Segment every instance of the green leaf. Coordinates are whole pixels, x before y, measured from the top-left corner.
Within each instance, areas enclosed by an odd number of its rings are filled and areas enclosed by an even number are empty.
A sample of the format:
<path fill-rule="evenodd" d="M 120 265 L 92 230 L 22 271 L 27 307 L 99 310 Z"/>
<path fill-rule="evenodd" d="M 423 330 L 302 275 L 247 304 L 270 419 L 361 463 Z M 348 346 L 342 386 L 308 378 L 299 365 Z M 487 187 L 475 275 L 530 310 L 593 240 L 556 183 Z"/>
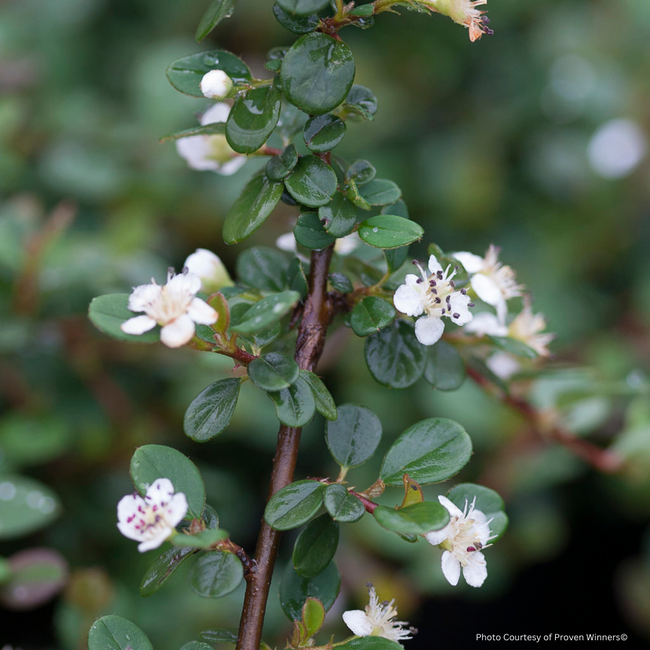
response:
<path fill-rule="evenodd" d="M 231 16 L 234 10 L 237 0 L 212 0 L 206 12 L 201 19 L 196 32 L 195 39 L 199 42 L 205 38 L 222 20 Z"/>
<path fill-rule="evenodd" d="M 270 498 L 265 510 L 264 517 L 267 523 L 276 530 L 289 530 L 307 523 L 318 511 L 322 504 L 324 484 L 311 480 L 302 480 L 293 483 L 280 490 Z"/>
<path fill-rule="evenodd" d="M 188 504 L 188 513 L 185 518 L 200 518 L 203 512 L 205 503 L 205 490 L 202 478 L 196 466 L 185 456 L 175 449 L 165 446 L 152 444 L 139 447 L 132 457 L 130 469 L 132 479 L 136 488 L 142 495 L 146 494 L 147 488 L 159 478 L 167 478 L 172 482 L 175 492 L 185 494 Z"/>
<path fill-rule="evenodd" d="M 216 543 L 228 538 L 229 533 L 223 529 L 211 528 L 192 535 L 186 534 L 180 534 L 173 537 L 171 541 L 175 546 L 183 548 L 188 547 L 198 549 L 208 549 Z"/>
<path fill-rule="evenodd" d="M 303 246 L 311 250 L 321 250 L 334 243 L 335 238 L 328 234 L 319 218 L 318 214 L 311 212 L 300 214 L 294 229 L 294 235 L 297 242 Z"/>
<path fill-rule="evenodd" d="M 229 114 L 226 126 L 226 137 L 229 144 L 237 153 L 250 154 L 262 147 L 277 125 L 281 108 L 281 93 L 276 87 L 263 87 L 249 90 L 244 96 L 238 98 Z"/>
<path fill-rule="evenodd" d="M 287 272 L 289 288 L 300 293 L 303 299 L 307 296 L 308 290 L 308 283 L 304 268 L 301 260 L 296 257 L 294 257 L 291 261 Z"/>
<path fill-rule="evenodd" d="M 427 360 L 424 372 L 424 377 L 426 381 L 439 390 L 448 391 L 456 390 L 463 383 L 465 376 L 465 367 L 462 359 L 454 347 L 444 341 L 440 340 L 434 345 L 429 348 L 427 354 Z"/>
<path fill-rule="evenodd" d="M 179 547 L 177 548 L 172 548 L 164 552 L 157 558 L 144 575 L 140 585 L 140 595 L 143 597 L 149 597 L 162 587 L 167 580 L 186 559 L 197 551 L 190 547 Z"/>
<path fill-rule="evenodd" d="M 346 131 L 346 125 L 341 119 L 331 114 L 325 114 L 313 117 L 308 120 L 304 126 L 303 131 L 303 137 L 308 148 L 315 153 L 323 153 L 331 150 L 339 144 L 345 135 Z"/>
<path fill-rule="evenodd" d="M 396 316 L 396 312 L 393 306 L 385 300 L 380 298 L 370 296 L 362 299 L 353 309 L 350 318 L 350 324 L 354 332 L 357 336 L 364 337 L 377 332 L 381 329 L 391 324 L 394 320 Z"/>
<path fill-rule="evenodd" d="M 371 206 L 359 193 L 359 188 L 356 183 L 355 179 L 350 179 L 348 183 L 348 187 L 346 191 L 345 196 L 358 208 L 362 210 L 370 210 Z"/>
<path fill-rule="evenodd" d="M 329 0 L 277 0 L 279 6 L 288 12 L 296 15 L 303 16 L 318 12 L 325 8 L 329 4 Z"/>
<path fill-rule="evenodd" d="M 49 524 L 60 514 L 61 508 L 57 495 L 47 486 L 31 478 L 15 475 L 3 474 L 0 478 L 0 540 L 6 540 L 25 535 L 37 530 Z"/>
<path fill-rule="evenodd" d="M 300 158 L 296 166 L 290 176 L 286 178 L 285 185 L 288 192 L 297 202 L 310 207 L 317 207 L 327 204 L 336 191 L 337 185 L 336 175 L 331 167 L 314 155 L 308 155 Z"/>
<path fill-rule="evenodd" d="M 167 77 L 173 87 L 185 94 L 196 97 L 205 98 L 199 86 L 203 76 L 212 70 L 217 69 L 223 70 L 233 81 L 240 83 L 250 81 L 252 77 L 249 69 L 243 61 L 229 52 L 221 50 L 216 50 L 194 54 L 177 60 L 170 64 L 166 71 Z"/>
<path fill-rule="evenodd" d="M 190 585 L 194 592 L 200 596 L 207 598 L 218 598 L 226 595 L 237 589 L 243 578 L 243 567 L 241 562 L 233 553 L 222 551 L 210 551 L 203 554 L 193 565 L 189 577 Z"/>
<path fill-rule="evenodd" d="M 349 47 L 342 42 L 321 33 L 310 33 L 300 38 L 290 49 L 284 59 L 280 75 L 283 90 L 289 101 L 308 114 L 317 115 L 329 112 L 344 101 L 352 86 L 355 74 L 355 63 Z"/>
<path fill-rule="evenodd" d="M 443 481 L 456 474 L 468 462 L 472 452 L 471 439 L 462 426 L 456 422 L 446 418 L 432 418 L 421 421 L 410 427 L 399 436 L 388 451 L 381 468 L 380 476 L 387 485 L 399 486 L 403 485 L 403 474 L 408 473 L 411 478 L 421 484 L 428 484 Z"/>
<path fill-rule="evenodd" d="M 273 181 L 281 181 L 287 178 L 298 162 L 298 154 L 294 145 L 290 144 L 280 155 L 272 157 L 268 162 L 265 171 L 268 178 Z"/>
<path fill-rule="evenodd" d="M 327 511 L 334 520 L 344 523 L 351 523 L 359 520 L 365 512 L 365 508 L 360 499 L 350 493 L 343 485 L 337 484 L 331 484 L 326 487 L 323 498 L 323 502 Z"/>
<path fill-rule="evenodd" d="M 279 201 L 283 191 L 283 184 L 270 181 L 264 174 L 260 173 L 252 178 L 245 187 L 241 194 L 235 201 L 226 218 L 223 229 L 223 236 L 225 243 L 230 244 L 237 243 L 245 239 L 258 229 L 271 213 Z"/>
<path fill-rule="evenodd" d="M 483 486 L 469 483 L 464 483 L 456 486 L 449 491 L 447 496 L 460 510 L 464 510 L 466 504 L 471 505 L 476 497 L 475 508 L 485 514 L 488 520 L 492 520 L 489 524 L 491 535 L 496 535 L 493 541 L 501 537 L 507 528 L 508 524 L 508 518 L 505 512 L 505 505 L 500 495 L 495 491 Z"/>
<path fill-rule="evenodd" d="M 205 643 L 198 641 L 190 641 L 182 646 L 180 650 L 213 650 L 211 646 Z"/>
<path fill-rule="evenodd" d="M 330 202 L 319 208 L 319 218 L 325 222 L 325 228 L 329 234 L 335 237 L 342 237 L 352 232 L 356 224 L 357 210 L 354 204 L 341 193 L 335 192 Z"/>
<path fill-rule="evenodd" d="M 416 223 L 410 220 L 395 216 L 389 215 L 379 215 L 366 220 L 360 224 L 358 229 L 359 235 L 363 241 L 370 245 L 378 248 L 389 249 L 405 246 L 421 239 L 424 233 L 423 229 Z"/>
<path fill-rule="evenodd" d="M 302 369 L 301 368 L 300 373 L 301 378 L 308 384 L 312 391 L 315 400 L 316 410 L 328 420 L 335 420 L 337 417 L 337 408 L 332 396 L 322 380 L 312 372 Z"/>
<path fill-rule="evenodd" d="M 374 179 L 361 185 L 357 183 L 359 186 L 359 193 L 368 204 L 372 206 L 382 206 L 394 203 L 400 199 L 401 195 L 401 191 L 395 183 L 386 179 L 378 179 Z"/>
<path fill-rule="evenodd" d="M 313 417 L 316 407 L 314 396 L 309 384 L 300 376 L 297 381 L 288 388 L 275 392 L 267 393 L 275 405 L 276 414 L 279 420 L 284 424 L 291 427 L 301 427 L 308 423 Z"/>
<path fill-rule="evenodd" d="M 426 533 L 444 528 L 450 520 L 449 512 L 439 502 L 421 502 L 398 509 L 379 505 L 374 512 L 375 518 L 380 525 L 387 530 L 402 534 L 422 535 Z"/>
<path fill-rule="evenodd" d="M 339 525 L 329 515 L 325 514 L 310 522 L 300 534 L 295 543 L 293 554 L 293 565 L 299 575 L 308 578 L 312 578 L 320 574 L 328 565 L 335 555 L 339 540 Z"/>
<path fill-rule="evenodd" d="M 218 628 L 201 631 L 198 635 L 201 640 L 211 643 L 227 643 L 236 644 L 238 640 L 238 629 Z"/>
<path fill-rule="evenodd" d="M 192 402 L 185 413 L 184 422 L 184 430 L 186 435 L 196 442 L 206 442 L 221 433 L 229 424 L 235 409 L 238 399 L 241 383 L 240 378 L 230 378 L 215 382 L 203 390 Z"/>
<path fill-rule="evenodd" d="M 397 320 L 392 324 L 367 338 L 364 350 L 366 363 L 374 379 L 380 383 L 395 388 L 405 388 L 415 383 L 423 373 L 426 362 L 426 347 L 419 343 L 414 332 L 414 326 L 406 320 Z"/>
<path fill-rule="evenodd" d="M 386 214 L 390 215 L 399 216 L 406 219 L 410 219 L 407 204 L 401 199 L 393 203 L 386 205 L 382 207 L 381 214 Z"/>
<path fill-rule="evenodd" d="M 199 135 L 225 135 L 226 123 L 221 122 L 204 125 L 200 125 L 167 135 L 160 138 L 159 142 L 165 142 L 169 140 L 176 140 L 182 138 Z"/>
<path fill-rule="evenodd" d="M 300 370 L 298 364 L 291 358 L 276 352 L 270 352 L 252 361 L 248 367 L 248 373 L 251 380 L 258 388 L 267 391 L 278 391 L 287 388 L 296 382 L 300 374 Z"/>
<path fill-rule="evenodd" d="M 330 562 L 326 569 L 316 577 L 311 579 L 303 578 L 297 574 L 291 563 L 288 563 L 283 575 L 280 587 L 280 603 L 284 612 L 289 619 L 300 621 L 302 617 L 302 609 L 308 598 L 316 598 L 322 603 L 326 611 L 332 607 L 339 593 L 341 581 L 339 572 L 335 562 Z"/>
<path fill-rule="evenodd" d="M 371 16 L 374 12 L 374 7 L 372 3 L 368 3 L 368 4 L 356 6 L 349 13 L 349 15 L 364 17 Z"/>
<path fill-rule="evenodd" d="M 302 622 L 306 630 L 305 638 L 312 638 L 320 629 L 324 623 L 326 611 L 323 605 L 319 600 L 309 597 L 306 601 L 302 610 Z"/>
<path fill-rule="evenodd" d="M 487 338 L 493 342 L 499 348 L 510 354 L 528 359 L 535 359 L 538 355 L 535 350 L 521 341 L 508 337 L 504 337 L 488 336 Z"/>
<path fill-rule="evenodd" d="M 318 26 L 320 21 L 317 14 L 313 14 L 306 16 L 302 16 L 294 15 L 284 10 L 277 2 L 273 7 L 274 16 L 281 26 L 295 34 L 306 34 L 314 31 Z"/>
<path fill-rule="evenodd" d="M 90 303 L 88 315 L 95 327 L 104 333 L 114 338 L 126 341 L 142 343 L 151 343 L 159 340 L 159 332 L 155 329 L 140 335 L 131 335 L 123 333 L 120 327 L 125 321 L 138 315 L 127 308 L 129 294 L 110 294 L 94 298 Z"/>
<path fill-rule="evenodd" d="M 373 92 L 366 87 L 356 84 L 351 87 L 344 106 L 344 112 L 371 121 L 373 120 L 378 108 L 377 100 Z"/>
<path fill-rule="evenodd" d="M 382 427 L 379 418 L 368 408 L 353 404 L 345 404 L 338 407 L 338 418 L 331 422 L 327 422 L 325 426 L 325 434 L 327 446 L 336 462 L 343 467 L 350 468 L 360 465 L 372 457 L 380 441 L 382 433 Z"/>
<path fill-rule="evenodd" d="M 354 288 L 352 283 L 349 277 L 342 273 L 332 273 L 329 277 L 330 283 L 335 290 L 344 293 L 349 293 L 353 292 Z"/>
<path fill-rule="evenodd" d="M 88 637 L 88 650 L 153 650 L 153 646 L 144 632 L 131 621 L 116 615 L 109 615 L 96 620 L 90 629 Z"/>
<path fill-rule="evenodd" d="M 287 288 L 287 264 L 286 257 L 275 249 L 262 246 L 256 246 L 245 250 L 237 257 L 236 268 L 237 275 L 240 281 L 252 287 L 268 292 L 279 292 Z"/>
<path fill-rule="evenodd" d="M 353 639 L 343 645 L 338 646 L 339 650 L 398 650 L 403 647 L 399 644 L 383 637 L 373 636 L 363 637 Z"/>
<path fill-rule="evenodd" d="M 0 465 L 4 463 L 12 467 L 36 465 L 52 461 L 62 455 L 73 445 L 74 437 L 71 424 L 61 417 L 54 414 L 31 414 L 15 411 L 4 416 L 0 421 Z"/>
<path fill-rule="evenodd" d="M 264 328 L 279 320 L 291 311 L 291 310 L 300 299 L 300 294 L 294 291 L 285 291 L 267 296 L 255 304 L 244 314 L 242 319 L 236 324 L 231 326 L 232 331 L 247 334 L 258 332 Z"/>
<path fill-rule="evenodd" d="M 376 175 L 376 169 L 369 161 L 361 159 L 352 163 L 346 172 L 346 180 L 348 181 L 354 179 L 358 187 L 359 186 L 368 183 L 374 179 Z"/>

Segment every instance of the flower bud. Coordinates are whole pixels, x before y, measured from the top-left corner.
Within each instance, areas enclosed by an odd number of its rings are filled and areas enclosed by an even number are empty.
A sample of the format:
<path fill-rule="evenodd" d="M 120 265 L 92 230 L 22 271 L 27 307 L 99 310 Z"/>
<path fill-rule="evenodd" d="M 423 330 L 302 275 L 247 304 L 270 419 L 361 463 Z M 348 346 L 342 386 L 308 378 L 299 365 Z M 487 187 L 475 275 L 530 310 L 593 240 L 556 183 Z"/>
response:
<path fill-rule="evenodd" d="M 221 100 L 229 96 L 233 87 L 233 83 L 230 77 L 222 70 L 215 69 L 210 71 L 204 75 L 200 83 L 200 88 L 204 96 L 216 100 Z"/>
<path fill-rule="evenodd" d="M 210 294 L 218 291 L 224 287 L 233 286 L 233 282 L 221 259 L 214 253 L 206 249 L 199 248 L 187 258 L 184 265 L 189 271 L 201 279 L 202 287 L 203 291 Z"/>

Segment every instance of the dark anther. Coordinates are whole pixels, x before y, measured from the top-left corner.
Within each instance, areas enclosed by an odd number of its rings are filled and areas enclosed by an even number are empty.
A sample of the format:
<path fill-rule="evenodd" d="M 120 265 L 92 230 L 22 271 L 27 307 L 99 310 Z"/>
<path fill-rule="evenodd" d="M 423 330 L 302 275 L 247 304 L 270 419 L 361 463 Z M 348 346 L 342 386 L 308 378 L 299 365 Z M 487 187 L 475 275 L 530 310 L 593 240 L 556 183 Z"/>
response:
<path fill-rule="evenodd" d="M 456 285 L 454 281 L 452 279 L 449 283 L 452 288 L 455 288 Z"/>
<path fill-rule="evenodd" d="M 417 491 L 418 487 L 417 489 L 417 486 L 413 485 L 412 487 L 411 485 L 412 490 Z"/>
<path fill-rule="evenodd" d="M 444 315 L 446 311 L 443 307 L 442 312 L 443 316 Z"/>
<path fill-rule="evenodd" d="M 435 301 L 436 304 L 440 304 L 442 302 L 440 298 L 436 296 Z"/>
<path fill-rule="evenodd" d="M 412 264 L 417 266 L 418 264 L 417 260 L 412 260 Z M 372 583 L 367 583 L 370 584 Z"/>
<path fill-rule="evenodd" d="M 475 552 L 476 550 L 476 548 L 472 546 L 468 546 L 470 547 L 467 547 L 467 552 Z"/>
<path fill-rule="evenodd" d="M 437 278 L 440 280 L 442 280 L 444 276 L 443 275 L 442 271 L 438 271 L 436 274 Z"/>
<path fill-rule="evenodd" d="M 419 278 L 415 281 L 419 284 L 423 282 L 423 279 L 421 278 Z"/>
<path fill-rule="evenodd" d="M 483 15 L 482 18 L 483 23 L 486 25 L 490 23 L 490 21 L 487 15 Z"/>
<path fill-rule="evenodd" d="M 374 586 L 373 585 L 371 582 L 367 582 L 366 585 L 367 588 L 370 589 Z"/>
<path fill-rule="evenodd" d="M 457 319 L 460 318 L 460 314 L 458 313 L 454 313 L 453 316 L 453 318 Z"/>
<path fill-rule="evenodd" d="M 462 290 L 461 288 L 461 294 L 463 295 L 467 295 L 467 290 L 463 288 Z"/>
<path fill-rule="evenodd" d="M 413 635 L 419 634 L 418 633 L 418 629 L 412 626 L 409 629 L 410 633 Z"/>
<path fill-rule="evenodd" d="M 475 305 L 474 303 L 468 303 L 468 307 L 472 308 L 476 306 Z"/>

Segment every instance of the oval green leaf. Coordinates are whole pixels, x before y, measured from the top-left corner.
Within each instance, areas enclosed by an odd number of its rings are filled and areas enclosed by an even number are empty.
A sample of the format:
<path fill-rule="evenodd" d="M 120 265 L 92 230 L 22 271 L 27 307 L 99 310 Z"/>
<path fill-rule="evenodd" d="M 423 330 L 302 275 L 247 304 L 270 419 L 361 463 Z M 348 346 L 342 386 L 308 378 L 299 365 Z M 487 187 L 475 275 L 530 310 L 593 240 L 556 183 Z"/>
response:
<path fill-rule="evenodd" d="M 303 137 L 308 148 L 315 153 L 323 153 L 331 150 L 339 144 L 345 135 L 346 131 L 346 125 L 341 119 L 331 114 L 323 114 L 309 119 L 305 124 L 303 128 Z"/>
<path fill-rule="evenodd" d="M 364 184 L 356 183 L 359 187 L 359 193 L 368 204 L 372 206 L 382 206 L 394 203 L 400 199 L 401 195 L 401 191 L 395 183 L 386 179 L 374 179 L 369 182 Z"/>
<path fill-rule="evenodd" d="M 241 383 L 240 378 L 230 378 L 215 382 L 202 391 L 192 402 L 185 413 L 184 422 L 184 430 L 186 435 L 196 442 L 206 442 L 221 433 L 228 425 L 235 410 L 239 394 Z"/>
<path fill-rule="evenodd" d="M 90 302 L 88 315 L 95 327 L 105 334 L 120 340 L 141 343 L 152 343 L 159 340 L 159 333 L 157 329 L 152 330 L 141 335 L 132 335 L 126 334 L 119 328 L 123 322 L 138 315 L 127 308 L 129 294 L 109 294 L 95 298 Z"/>
<path fill-rule="evenodd" d="M 321 250 L 334 243 L 335 238 L 326 231 L 317 213 L 311 212 L 301 214 L 297 221 L 294 231 L 294 235 L 297 242 L 303 246 L 311 250 Z"/>
<path fill-rule="evenodd" d="M 222 551 L 209 551 L 201 556 L 192 567 L 189 577 L 190 586 L 197 595 L 207 598 L 218 598 L 226 595 L 237 589 L 243 578 L 243 567 L 241 562 L 233 553 Z"/>
<path fill-rule="evenodd" d="M 301 378 L 308 384 L 312 391 L 315 400 L 316 410 L 328 420 L 336 420 L 337 416 L 337 408 L 334 400 L 324 383 L 317 375 L 301 368 L 300 373 Z"/>
<path fill-rule="evenodd" d="M 464 510 L 467 504 L 471 505 L 476 498 L 475 508 L 485 514 L 488 520 L 492 520 L 489 524 L 491 535 L 497 535 L 492 541 L 494 541 L 503 535 L 508 525 L 508 518 L 505 512 L 505 505 L 500 495 L 495 491 L 483 486 L 469 483 L 464 483 L 456 486 L 449 491 L 447 496 L 459 509 Z"/>
<path fill-rule="evenodd" d="M 358 521 L 365 514 L 365 508 L 360 499 L 350 493 L 343 485 L 337 484 L 331 484 L 326 487 L 323 498 L 323 502 L 327 511 L 334 520 L 344 523 L 350 523 Z"/>
<path fill-rule="evenodd" d="M 392 323 L 396 316 L 395 308 L 387 301 L 377 297 L 369 296 L 361 300 L 354 308 L 350 316 L 350 324 L 354 332 L 357 336 L 364 337 L 375 333 Z"/>
<path fill-rule="evenodd" d="M 384 249 L 391 249 L 405 246 L 421 239 L 424 233 L 422 227 L 418 224 L 408 219 L 396 216 L 388 215 L 379 215 L 366 220 L 359 225 L 358 233 L 361 239 L 371 246 Z"/>
<path fill-rule="evenodd" d="M 237 275 L 240 281 L 252 287 L 268 292 L 280 292 L 287 288 L 287 261 L 285 255 L 275 249 L 262 246 L 256 246 L 245 250 L 237 257 L 236 268 Z"/>
<path fill-rule="evenodd" d="M 288 387 L 295 383 L 301 373 L 298 365 L 294 360 L 287 356 L 276 352 L 270 352 L 252 361 L 248 367 L 248 374 L 252 382 L 259 388 L 266 391 L 278 391 Z"/>
<path fill-rule="evenodd" d="M 322 603 L 326 611 L 332 607 L 340 591 L 341 580 L 339 572 L 335 562 L 330 562 L 326 569 L 317 576 L 311 579 L 303 578 L 297 574 L 291 563 L 288 563 L 283 575 L 280 587 L 280 603 L 285 614 L 291 620 L 301 621 L 302 615 L 302 609 L 308 598 L 315 598 Z"/>
<path fill-rule="evenodd" d="M 355 84 L 352 87 L 347 97 L 343 112 L 363 119 L 373 121 L 378 108 L 377 98 L 372 91 L 366 87 Z"/>
<path fill-rule="evenodd" d="M 337 550 L 339 539 L 339 525 L 329 515 L 325 514 L 310 522 L 300 534 L 297 539 L 294 548 L 292 559 L 295 570 L 301 577 L 312 578 L 322 573 L 332 560 Z"/>
<path fill-rule="evenodd" d="M 380 441 L 382 433 L 382 426 L 378 417 L 368 408 L 353 404 L 345 404 L 338 407 L 338 419 L 326 423 L 325 428 L 326 442 L 331 453 L 338 464 L 346 468 L 356 467 L 367 461 L 374 454 Z"/>
<path fill-rule="evenodd" d="M 276 530 L 288 530 L 305 524 L 317 513 L 322 504 L 324 485 L 316 481 L 308 480 L 302 480 L 291 484 L 280 490 L 269 500 L 265 510 L 264 517 L 267 523 Z"/>
<path fill-rule="evenodd" d="M 277 2 L 273 7 L 273 14 L 282 27 L 295 34 L 301 35 L 312 32 L 319 26 L 319 18 L 317 14 L 313 14 L 306 16 L 300 16 L 294 15 L 284 10 Z"/>
<path fill-rule="evenodd" d="M 211 643 L 225 643 L 236 644 L 238 640 L 238 630 L 226 628 L 216 628 L 202 631 L 198 635 L 201 640 Z"/>
<path fill-rule="evenodd" d="M 298 203 L 311 207 L 317 207 L 327 204 L 336 191 L 337 185 L 336 175 L 331 167 L 314 155 L 308 155 L 300 158 L 296 166 L 290 176 L 286 178 L 285 185 L 288 192 Z"/>
<path fill-rule="evenodd" d="M 319 12 L 329 4 L 329 0 L 277 0 L 278 5 L 286 11 L 299 16 L 303 16 Z"/>
<path fill-rule="evenodd" d="M 280 155 L 274 156 L 268 161 L 265 171 L 266 175 L 270 180 L 279 182 L 285 179 L 292 171 L 298 161 L 298 154 L 294 145 L 290 144 Z"/>
<path fill-rule="evenodd" d="M 456 349 L 452 346 L 444 341 L 440 340 L 434 345 L 430 347 L 427 353 L 427 360 L 424 372 L 424 377 L 426 381 L 436 388 L 443 391 L 453 391 L 460 387 L 464 380 L 465 376 L 465 366 L 463 361 Z"/>
<path fill-rule="evenodd" d="M 237 323 L 230 326 L 232 331 L 244 334 L 253 334 L 278 321 L 291 311 L 291 310 L 300 299 L 300 293 L 293 291 L 285 291 L 267 296 L 255 304 L 243 314 L 242 319 Z"/>
<path fill-rule="evenodd" d="M 194 38 L 199 42 L 209 34 L 222 20 L 231 16 L 234 10 L 237 0 L 213 0 L 200 21 Z"/>
<path fill-rule="evenodd" d="M 276 414 L 279 420 L 284 424 L 291 427 L 301 427 L 308 423 L 313 417 L 316 407 L 315 399 L 312 390 L 307 382 L 300 376 L 297 381 L 288 388 L 275 392 L 267 393 L 275 405 Z"/>
<path fill-rule="evenodd" d="M 144 632 L 131 621 L 116 615 L 109 615 L 96 620 L 90 629 L 88 636 L 88 650 L 153 650 L 153 646 Z"/>
<path fill-rule="evenodd" d="M 162 587 L 167 580 L 184 561 L 197 550 L 190 547 L 176 547 L 168 550 L 161 554 L 154 562 L 144 575 L 140 585 L 140 593 L 142 597 L 149 597 Z"/>
<path fill-rule="evenodd" d="M 325 228 L 329 234 L 335 237 L 342 237 L 352 232 L 356 224 L 357 218 L 357 210 L 355 205 L 341 193 L 336 192 L 329 203 L 319 208 L 319 217 L 324 222 Z"/>
<path fill-rule="evenodd" d="M 387 530 L 401 534 L 407 534 L 422 535 L 429 532 L 440 530 L 446 526 L 450 519 L 449 512 L 439 502 L 428 502 L 418 503 L 398 509 L 379 505 L 374 512 L 375 518 L 380 525 Z"/>
<path fill-rule="evenodd" d="M 244 154 L 250 154 L 262 147 L 275 128 L 279 118 L 281 106 L 281 93 L 276 87 L 264 87 L 250 90 L 243 96 L 238 98 L 229 114 L 226 126 L 226 139 L 234 151 Z"/>

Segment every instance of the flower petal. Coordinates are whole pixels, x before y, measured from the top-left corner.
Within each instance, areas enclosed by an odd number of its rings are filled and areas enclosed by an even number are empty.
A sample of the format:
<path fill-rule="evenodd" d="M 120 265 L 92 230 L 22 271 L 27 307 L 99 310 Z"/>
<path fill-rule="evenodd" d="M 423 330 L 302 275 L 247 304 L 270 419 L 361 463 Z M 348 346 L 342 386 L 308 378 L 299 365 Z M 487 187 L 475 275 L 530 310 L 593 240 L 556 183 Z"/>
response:
<path fill-rule="evenodd" d="M 450 319 L 456 324 L 460 326 L 467 324 L 473 319 L 473 315 L 468 306 L 470 302 L 470 297 L 457 291 L 451 294 L 449 302 L 450 308 Z"/>
<path fill-rule="evenodd" d="M 142 553 L 159 547 L 169 538 L 174 531 L 170 528 L 165 528 L 160 530 L 160 534 L 156 535 L 155 537 L 148 540 L 144 541 L 138 545 L 138 551 Z"/>
<path fill-rule="evenodd" d="M 187 314 L 183 314 L 163 327 L 160 334 L 161 342 L 171 348 L 177 348 L 186 344 L 191 340 L 195 333 L 195 324 L 191 317 Z"/>
<path fill-rule="evenodd" d="M 463 569 L 463 574 L 466 582 L 469 585 L 477 588 L 481 586 L 487 577 L 487 569 L 486 562 L 482 553 L 478 551 L 473 553 L 472 554 L 471 559 Z"/>
<path fill-rule="evenodd" d="M 449 537 L 450 531 L 449 523 L 447 526 L 438 531 L 432 531 L 425 534 L 424 536 L 430 544 L 436 546 L 446 540 Z"/>
<path fill-rule="evenodd" d="M 521 367 L 519 361 L 513 356 L 505 352 L 497 352 L 488 358 L 486 362 L 487 367 L 497 376 L 505 380 L 509 380 Z"/>
<path fill-rule="evenodd" d="M 222 102 L 217 102 L 204 112 L 200 120 L 201 125 L 205 126 L 206 125 L 216 123 L 222 123 L 227 121 L 231 108 L 229 104 Z"/>
<path fill-rule="evenodd" d="M 470 283 L 472 288 L 480 299 L 486 303 L 494 306 L 503 301 L 503 297 L 498 285 L 490 278 L 483 274 L 480 273 L 473 276 Z"/>
<path fill-rule="evenodd" d="M 463 513 L 457 506 L 446 497 L 440 494 L 438 497 L 440 504 L 444 506 L 448 511 L 452 517 L 456 516 L 457 517 L 462 517 Z"/>
<path fill-rule="evenodd" d="M 171 481 L 166 478 L 160 478 L 155 480 L 153 484 L 149 486 L 146 493 L 145 500 L 150 507 L 157 506 L 161 508 L 167 505 L 171 500 L 174 494 L 174 487 Z"/>
<path fill-rule="evenodd" d="M 137 541 L 142 541 L 143 537 L 142 533 L 138 530 L 131 524 L 120 521 L 117 526 L 122 535 L 130 539 Z"/>
<path fill-rule="evenodd" d="M 409 316 L 418 316 L 422 314 L 424 310 L 424 295 L 419 285 L 409 281 L 409 278 L 415 278 L 417 281 L 417 277 L 413 275 L 407 275 L 405 279 L 406 283 L 400 286 L 395 292 L 393 300 L 395 306 L 397 310 Z"/>
<path fill-rule="evenodd" d="M 165 288 L 176 295 L 181 294 L 191 296 L 199 292 L 201 288 L 201 281 L 200 277 L 190 272 L 175 275 L 168 281 Z"/>
<path fill-rule="evenodd" d="M 443 574 L 448 581 L 452 586 L 456 586 L 459 580 L 461 567 L 460 563 L 449 551 L 445 551 L 442 556 L 441 561 L 441 566 Z"/>
<path fill-rule="evenodd" d="M 188 509 L 188 505 L 186 497 L 184 493 L 176 493 L 166 507 L 165 512 L 165 517 L 168 524 L 173 527 L 177 526 L 182 521 L 186 514 Z"/>
<path fill-rule="evenodd" d="M 479 273 L 484 267 L 484 259 L 477 255 L 467 252 L 458 252 L 451 255 L 460 262 L 468 273 L 471 274 Z"/>
<path fill-rule="evenodd" d="M 152 283 L 141 285 L 134 288 L 133 291 L 129 297 L 127 306 L 130 311 L 139 312 L 145 311 L 146 306 L 158 298 L 160 294 L 162 287 L 153 282 Z"/>
<path fill-rule="evenodd" d="M 431 274 L 435 274 L 440 271 L 444 271 L 442 267 L 438 261 L 435 255 L 430 255 L 428 262 L 428 269 Z"/>
<path fill-rule="evenodd" d="M 140 335 L 150 330 L 156 326 L 156 321 L 148 316 L 142 315 L 127 320 L 120 325 L 120 328 L 124 333 L 132 335 Z"/>
<path fill-rule="evenodd" d="M 247 156 L 243 155 L 237 155 L 226 162 L 222 163 L 218 163 L 214 170 L 217 173 L 224 176 L 229 176 L 235 174 L 248 160 Z"/>
<path fill-rule="evenodd" d="M 203 171 L 217 171 L 220 167 L 219 163 L 210 157 L 212 150 L 210 145 L 209 136 L 190 136 L 176 140 L 176 148 L 179 155 L 186 160 L 190 168 Z"/>
<path fill-rule="evenodd" d="M 348 628 L 356 635 L 362 637 L 369 636 L 373 630 L 373 625 L 364 611 L 360 610 L 348 610 L 341 615 Z"/>
<path fill-rule="evenodd" d="M 504 325 L 500 323 L 496 315 L 488 312 L 482 312 L 474 315 L 472 321 L 465 326 L 465 331 L 469 333 L 474 333 L 480 336 L 484 336 L 488 335 L 493 336 L 506 336 L 508 333 L 508 328 Z"/>
<path fill-rule="evenodd" d="M 417 320 L 415 324 L 415 333 L 418 340 L 421 344 L 429 346 L 435 344 L 441 337 L 445 327 L 443 322 L 438 316 L 426 316 Z"/>
<path fill-rule="evenodd" d="M 218 319 L 218 313 L 203 300 L 199 298 L 193 298 L 188 309 L 188 314 L 195 323 L 206 325 L 214 324 Z"/>

